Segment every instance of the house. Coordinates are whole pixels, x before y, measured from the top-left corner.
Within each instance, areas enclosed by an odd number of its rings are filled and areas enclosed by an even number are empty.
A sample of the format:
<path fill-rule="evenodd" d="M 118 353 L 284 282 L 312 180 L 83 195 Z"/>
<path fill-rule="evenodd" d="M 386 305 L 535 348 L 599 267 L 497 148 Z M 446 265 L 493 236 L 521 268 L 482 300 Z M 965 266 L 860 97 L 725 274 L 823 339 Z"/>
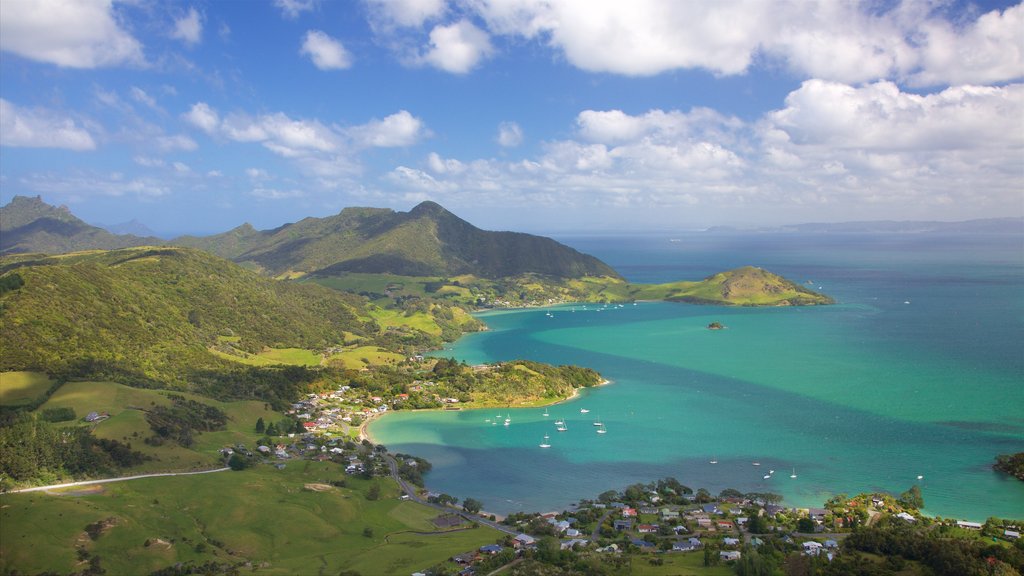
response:
<path fill-rule="evenodd" d="M 838 548 L 838 543 L 836 540 L 832 539 L 827 539 L 824 543 L 824 548 L 829 549 L 834 549 Z"/>
<path fill-rule="evenodd" d="M 750 541 L 751 546 L 757 547 L 762 545 L 765 542 L 763 540 L 757 537 L 753 537 Z"/>
<path fill-rule="evenodd" d="M 727 537 L 723 539 L 723 545 L 728 546 L 738 546 L 740 542 L 740 540 L 736 538 Z"/>
<path fill-rule="evenodd" d="M 636 509 L 628 507 L 626 507 L 622 509 L 622 516 L 625 517 L 634 517 L 638 514 L 637 513 Z"/>
<path fill-rule="evenodd" d="M 770 516 L 774 516 L 778 514 L 786 511 L 786 508 L 784 507 L 772 504 L 769 504 L 764 507 L 765 512 Z"/>
<path fill-rule="evenodd" d="M 910 514 L 906 512 L 901 512 L 895 516 L 907 522 L 912 522 L 910 523 L 916 522 L 916 518 Z"/>
<path fill-rule="evenodd" d="M 982 526 L 981 523 L 966 521 L 957 521 L 957 525 L 962 528 L 973 530 L 981 530 Z"/>
<path fill-rule="evenodd" d="M 634 545 L 642 549 L 651 549 L 655 548 L 655 544 L 646 541 L 641 539 L 634 539 L 630 541 Z"/>
<path fill-rule="evenodd" d="M 109 413 L 105 412 L 98 412 L 94 411 L 88 413 L 85 418 L 85 422 L 91 422 L 89 423 L 101 421 L 109 418 Z"/>
<path fill-rule="evenodd" d="M 805 555 L 812 556 L 817 556 L 821 552 L 822 548 L 822 544 L 815 541 L 807 541 L 802 544 L 803 550 Z"/>
<path fill-rule="evenodd" d="M 1009 539 L 1019 539 L 1020 535 L 1019 531 L 1015 531 L 1007 529 L 1005 530 L 1004 531 L 1004 536 L 1008 538 Z"/>
<path fill-rule="evenodd" d="M 711 514 L 721 514 L 721 511 L 716 503 L 711 503 L 703 505 L 702 509 L 704 513 Z"/>
<path fill-rule="evenodd" d="M 518 545 L 523 547 L 535 545 L 536 539 L 530 535 L 523 533 L 519 533 L 514 539 L 514 543 Z"/>
<path fill-rule="evenodd" d="M 463 564 L 463 565 L 472 563 L 476 558 L 476 554 L 469 552 L 454 556 L 450 559 L 458 564 Z"/>
<path fill-rule="evenodd" d="M 823 521 L 828 511 L 823 508 L 809 508 L 808 513 L 809 517 L 817 522 Z"/>
<path fill-rule="evenodd" d="M 615 520 L 613 523 L 613 528 L 617 531 L 624 531 L 632 529 L 632 521 L 628 520 Z"/>
<path fill-rule="evenodd" d="M 560 545 L 560 549 L 563 550 L 571 549 L 578 545 L 582 547 L 588 545 L 589 541 L 585 539 L 574 538 L 569 540 L 561 541 Z"/>
<path fill-rule="evenodd" d="M 482 553 L 493 555 L 498 553 L 502 551 L 502 546 L 497 544 L 490 544 L 479 547 L 479 551 Z"/>
<path fill-rule="evenodd" d="M 580 535 L 580 533 L 578 529 L 571 528 L 567 530 L 566 531 L 566 536 L 571 537 L 569 538 L 574 538 Z"/>
<path fill-rule="evenodd" d="M 708 518 L 697 518 L 697 523 L 699 527 L 706 528 L 710 528 L 712 525 L 712 521 Z"/>
<path fill-rule="evenodd" d="M 729 551 L 720 551 L 720 557 L 722 561 L 733 561 L 738 560 L 741 556 L 740 551 L 731 550 Z"/>
<path fill-rule="evenodd" d="M 651 514 L 651 515 L 659 513 L 658 509 L 653 507 L 643 507 L 638 510 L 642 514 Z"/>
<path fill-rule="evenodd" d="M 734 526 L 732 522 L 724 520 L 719 520 L 716 524 L 719 529 L 726 530 L 732 530 Z"/>
<path fill-rule="evenodd" d="M 637 531 L 640 533 L 656 533 L 658 530 L 658 526 L 650 524 L 641 524 L 637 526 Z"/>
<path fill-rule="evenodd" d="M 673 543 L 672 551 L 677 552 L 688 552 L 697 550 L 700 546 L 695 545 L 688 541 L 682 541 Z"/>
<path fill-rule="evenodd" d="M 679 519 L 679 512 L 676 510 L 672 510 L 667 508 L 663 508 L 660 510 L 661 518 L 665 520 Z"/>
<path fill-rule="evenodd" d="M 597 548 L 596 551 L 600 553 L 615 553 L 619 550 L 617 545 L 614 543 L 602 548 Z"/>

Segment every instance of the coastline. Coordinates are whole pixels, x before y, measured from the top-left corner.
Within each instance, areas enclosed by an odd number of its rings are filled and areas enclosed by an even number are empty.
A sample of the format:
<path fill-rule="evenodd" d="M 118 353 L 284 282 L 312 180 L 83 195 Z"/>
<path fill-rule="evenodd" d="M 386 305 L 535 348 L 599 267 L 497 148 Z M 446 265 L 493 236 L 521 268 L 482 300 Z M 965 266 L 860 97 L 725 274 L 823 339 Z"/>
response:
<path fill-rule="evenodd" d="M 573 393 L 569 396 L 546 403 L 537 404 L 526 407 L 516 408 L 510 408 L 511 410 L 553 406 L 564 404 L 575 400 L 581 396 L 581 391 L 585 389 L 593 389 L 609 385 L 615 382 L 609 379 L 602 379 L 599 383 L 593 386 L 576 388 L 573 389 Z M 367 417 L 360 426 L 357 438 L 359 442 L 366 440 L 374 444 L 379 444 L 369 432 L 369 425 L 378 418 L 382 418 L 397 411 L 388 411 L 384 413 L 373 414 Z M 411 410 L 402 410 L 401 412 L 413 413 L 424 412 L 437 412 L 452 411 L 442 407 L 443 408 L 426 408 Z M 492 408 L 494 406 L 475 406 L 466 408 L 464 410 L 482 410 Z"/>

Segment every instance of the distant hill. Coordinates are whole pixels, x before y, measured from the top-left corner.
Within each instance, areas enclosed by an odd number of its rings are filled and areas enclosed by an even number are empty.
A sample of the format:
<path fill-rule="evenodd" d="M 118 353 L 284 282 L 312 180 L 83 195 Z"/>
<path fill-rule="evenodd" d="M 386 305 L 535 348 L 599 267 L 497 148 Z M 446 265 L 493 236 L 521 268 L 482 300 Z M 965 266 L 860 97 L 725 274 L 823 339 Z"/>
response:
<path fill-rule="evenodd" d="M 629 294 L 632 298 L 665 300 L 701 304 L 711 304 L 741 306 L 799 306 L 833 304 L 834 299 L 809 289 L 768 271 L 752 266 L 743 267 L 712 275 L 699 282 L 686 281 L 652 285 L 632 285 Z"/>
<path fill-rule="evenodd" d="M 45 203 L 40 197 L 15 196 L 8 205 L 0 207 L 0 253 L 37 252 L 55 254 L 94 249 L 115 249 L 133 246 L 162 244 L 159 238 L 113 234 L 103 229 L 86 223 L 73 215 L 67 207 L 55 207 Z"/>
<path fill-rule="evenodd" d="M 139 380 L 187 387 L 192 374 L 201 369 L 222 370 L 234 365 L 210 352 L 210 347 L 225 341 L 242 352 L 258 352 L 266 347 L 320 349 L 340 344 L 346 334 L 375 336 L 380 328 L 369 318 L 363 298 L 314 285 L 275 281 L 198 250 L 170 247 L 140 247 L 104 252 L 89 252 L 60 256 L 13 255 L 0 258 L 0 341 L 6 343 L 0 359 L 0 371 L 33 370 L 53 373 L 81 371 L 83 365 L 112 366 L 138 374 Z"/>
<path fill-rule="evenodd" d="M 132 235 L 145 238 L 148 237 L 157 237 L 157 233 L 144 224 L 135 219 L 125 222 L 114 224 L 101 224 L 98 226 L 113 234 L 120 235 Z"/>
<path fill-rule="evenodd" d="M 396 274 L 410 276 L 453 276 L 466 274 L 489 279 L 534 274 L 559 278 L 604 277 L 620 278 L 613 269 L 599 260 L 548 238 L 521 233 L 484 231 L 459 218 L 434 202 L 423 202 L 406 213 L 374 208 L 347 208 L 337 215 L 324 218 L 309 218 L 271 230 L 259 231 L 247 224 L 222 234 L 208 237 L 184 237 L 173 240 L 174 244 L 199 248 L 276 276 L 290 277 L 307 275 L 330 276 L 351 272 Z"/>

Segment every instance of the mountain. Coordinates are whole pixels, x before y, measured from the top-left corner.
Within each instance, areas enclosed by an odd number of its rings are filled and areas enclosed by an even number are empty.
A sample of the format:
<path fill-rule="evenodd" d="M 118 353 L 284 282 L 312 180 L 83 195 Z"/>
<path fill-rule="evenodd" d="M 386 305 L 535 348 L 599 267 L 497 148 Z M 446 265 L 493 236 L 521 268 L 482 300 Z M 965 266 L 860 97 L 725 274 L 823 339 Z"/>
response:
<path fill-rule="evenodd" d="M 0 371 L 30 370 L 77 375 L 83 366 L 109 366 L 139 375 L 130 385 L 150 382 L 187 387 L 197 369 L 228 370 L 237 365 L 210 351 L 212 347 L 226 343 L 241 354 L 261 352 L 265 347 L 321 350 L 341 343 L 348 335 L 374 337 L 382 331 L 370 318 L 363 298 L 306 283 L 281 282 L 258 275 L 232 263 L 197 250 L 173 247 L 141 247 L 102 252 L 93 251 L 59 256 L 13 255 L 0 258 L 0 341 L 7 343 L 0 358 Z"/>
<path fill-rule="evenodd" d="M 461 219 L 434 202 L 422 202 L 407 213 L 375 208 L 347 208 L 337 215 L 324 218 L 308 218 L 267 231 L 258 231 L 247 224 L 222 234 L 208 237 L 184 237 L 173 240 L 174 244 L 199 248 L 279 277 L 340 275 L 347 272 L 384 273 L 413 276 L 446 276 L 469 275 L 490 279 L 531 274 L 561 278 L 599 277 L 620 278 L 614 270 L 599 260 L 548 238 L 521 233 L 484 231 Z"/>
<path fill-rule="evenodd" d="M 631 295 L 636 298 L 655 299 L 702 304 L 711 304 L 741 306 L 796 306 L 834 304 L 833 298 L 820 294 L 766 270 L 751 266 L 744 267 L 712 275 L 699 282 L 678 282 L 654 285 L 643 285 Z"/>
<path fill-rule="evenodd" d="M 115 235 L 132 235 L 140 237 L 156 237 L 157 233 L 144 224 L 135 219 L 125 222 L 114 224 L 99 224 L 100 227 Z"/>
<path fill-rule="evenodd" d="M 40 197 L 15 196 L 6 206 L 0 207 L 0 253 L 38 252 L 56 254 L 91 249 L 114 249 L 132 246 L 162 244 L 163 240 L 153 237 L 142 237 L 131 235 L 117 235 L 86 223 L 73 215 L 66 206 L 55 207 L 45 203 Z"/>

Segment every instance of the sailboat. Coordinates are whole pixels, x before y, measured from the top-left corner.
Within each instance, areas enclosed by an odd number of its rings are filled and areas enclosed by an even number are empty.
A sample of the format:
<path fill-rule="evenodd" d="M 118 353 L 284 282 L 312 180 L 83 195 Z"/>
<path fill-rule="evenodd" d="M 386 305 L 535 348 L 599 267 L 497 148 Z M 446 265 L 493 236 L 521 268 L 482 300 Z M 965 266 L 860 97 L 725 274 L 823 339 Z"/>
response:
<path fill-rule="evenodd" d="M 511 422 L 510 416 L 508 417 L 506 417 L 504 421 L 504 426 L 509 426 Z"/>
<path fill-rule="evenodd" d="M 593 425 L 599 427 L 603 426 L 603 424 L 601 421 L 599 415 L 598 417 L 593 423 Z"/>
<path fill-rule="evenodd" d="M 763 477 L 763 479 L 769 479 L 773 476 L 770 474 L 765 474 Z"/>
<path fill-rule="evenodd" d="M 597 425 L 599 426 L 596 431 L 599 434 L 603 434 L 607 433 L 607 431 L 602 423 Z"/>
<path fill-rule="evenodd" d="M 544 412 L 543 411 L 543 416 L 546 417 L 550 416 L 549 415 L 548 411 L 546 408 Z"/>
<path fill-rule="evenodd" d="M 540 448 L 548 448 L 551 446 L 548 442 L 549 436 L 545 433 L 544 438 L 540 444 L 539 445 Z"/>
<path fill-rule="evenodd" d="M 555 425 L 558 426 L 562 426 L 564 425 L 564 421 L 563 419 L 559 419 L 555 421 Z"/>
<path fill-rule="evenodd" d="M 568 431 L 567 430 L 567 425 L 563 422 L 565 421 L 560 421 L 560 422 L 555 424 L 557 424 L 556 430 L 560 432 Z"/>
<path fill-rule="evenodd" d="M 717 458 L 714 458 L 708 463 L 712 464 L 716 464 L 718 463 Z"/>
<path fill-rule="evenodd" d="M 790 474 L 790 478 L 794 479 L 798 477 L 797 476 L 795 472 L 795 468 L 794 466 L 791 476 Z"/>

